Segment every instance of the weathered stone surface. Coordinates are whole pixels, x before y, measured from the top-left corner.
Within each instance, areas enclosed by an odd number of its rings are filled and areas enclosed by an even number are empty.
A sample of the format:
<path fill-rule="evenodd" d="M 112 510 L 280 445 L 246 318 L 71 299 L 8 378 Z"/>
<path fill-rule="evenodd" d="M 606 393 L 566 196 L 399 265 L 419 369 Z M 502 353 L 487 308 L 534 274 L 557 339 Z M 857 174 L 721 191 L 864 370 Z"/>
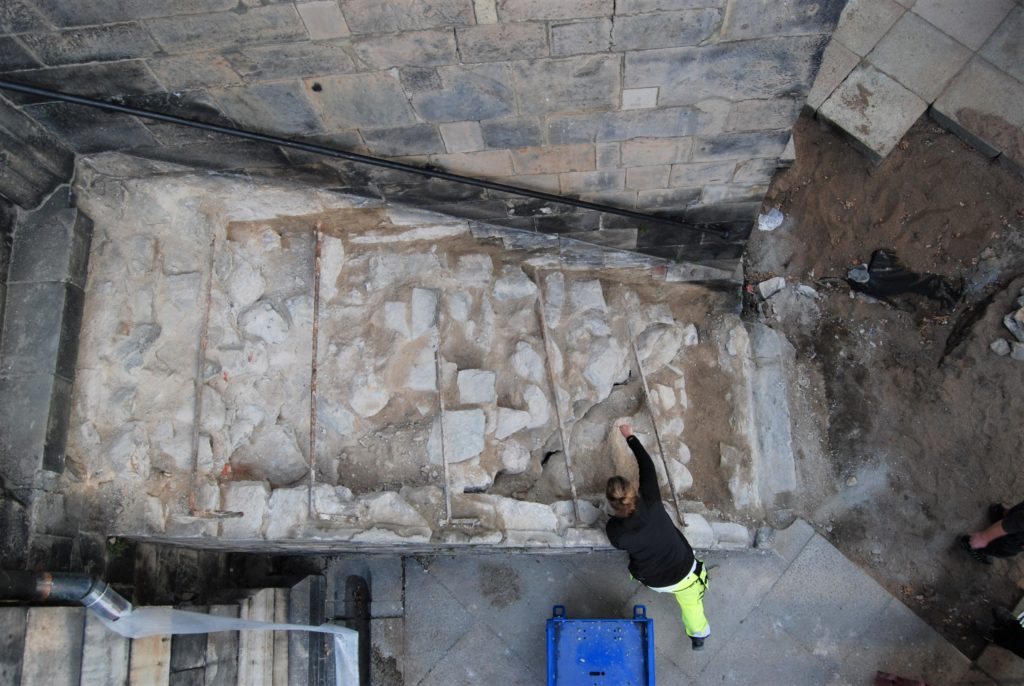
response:
<path fill-rule="evenodd" d="M 683 513 L 684 526 L 683 531 L 687 539 L 694 548 L 699 549 L 708 549 L 712 547 L 715 541 L 714 532 L 711 526 L 703 516 L 699 514 L 689 513 Z"/>
<path fill-rule="evenodd" d="M 900 83 L 929 103 L 939 96 L 949 82 L 963 67 L 971 57 L 971 51 L 929 24 L 913 12 L 906 12 L 867 56 L 868 62 Z"/>
<path fill-rule="evenodd" d="M 619 58 L 614 56 L 583 56 L 560 59 L 543 59 L 531 61 L 515 62 L 510 65 L 516 80 L 520 114 L 536 115 L 578 110 L 604 108 L 610 109 L 615 107 L 619 101 L 620 79 Z"/>
<path fill-rule="evenodd" d="M 0 68 L 4 71 L 12 71 L 22 69 L 30 69 L 42 66 L 42 64 L 34 57 L 19 43 L 12 37 L 4 36 L 0 38 Z"/>
<path fill-rule="evenodd" d="M 711 36 L 718 28 L 721 17 L 721 10 L 709 8 L 671 12 L 664 12 L 620 17 L 615 21 L 612 33 L 612 47 L 621 52 L 693 45 L 697 45 Z"/>
<path fill-rule="evenodd" d="M 530 451 L 518 441 L 512 440 L 502 442 L 500 449 L 500 455 L 502 471 L 508 474 L 520 474 L 528 469 L 531 459 Z"/>
<path fill-rule="evenodd" d="M 659 165 L 657 166 L 633 167 L 627 168 L 625 184 L 627 188 L 637 190 L 645 190 L 666 188 L 669 184 L 671 169 L 671 165 Z"/>
<path fill-rule="evenodd" d="M 495 281 L 493 289 L 494 298 L 499 301 L 514 300 L 534 296 L 538 290 L 536 284 L 530 280 L 520 267 L 508 265 L 502 268 L 502 276 Z"/>
<path fill-rule="evenodd" d="M 5 329 L 0 352 L 0 372 L 6 375 L 55 374 L 69 380 L 73 378 L 78 344 L 77 338 L 83 311 L 83 293 L 76 285 L 54 282 L 37 283 L 13 283 L 8 286 Z"/>
<path fill-rule="evenodd" d="M 569 195 L 577 195 L 581 193 L 594 193 L 612 190 L 619 190 L 625 188 L 625 170 L 599 170 L 591 172 L 575 172 L 563 173 L 559 175 L 561 193 Z"/>
<path fill-rule="evenodd" d="M 507 116 L 515 113 L 515 97 L 511 82 L 504 65 L 488 64 L 440 67 L 437 71 L 442 83 L 442 88 L 421 91 L 413 94 L 411 100 L 417 112 L 425 119 L 435 122 L 442 122 L 472 120 L 476 121 Z"/>
<path fill-rule="evenodd" d="M 555 3 L 546 2 L 546 0 L 498 0 L 498 8 L 499 16 L 502 21 L 522 21 L 556 19 L 568 19 L 609 16 L 614 8 L 613 0 L 565 0 Z"/>
<path fill-rule="evenodd" d="M 484 450 L 485 414 L 479 409 L 459 410 L 446 412 L 444 416 L 446 457 L 450 463 L 460 462 L 474 458 Z"/>
<path fill-rule="evenodd" d="M 834 39 L 829 44 L 825 51 L 820 68 L 813 85 L 807 97 L 806 104 L 813 109 L 817 110 L 860 61 L 860 56 L 846 47 L 842 42 Z M 891 4 L 898 6 L 895 2 Z"/>
<path fill-rule="evenodd" d="M 1004 325 L 1019 342 L 1024 342 L 1024 308 L 1021 308 L 1016 311 L 1008 314 L 1004 316 L 1003 321 Z"/>
<path fill-rule="evenodd" d="M 826 62 L 832 47 L 837 45 L 845 52 L 851 52 L 860 57 L 866 56 L 882 37 L 905 12 L 905 8 L 899 3 L 892 0 L 850 0 L 843 11 L 829 48 L 826 52 Z M 857 64 L 855 60 L 841 76 L 839 80 Z M 821 69 L 825 71 L 824 61 Z M 839 85 L 837 80 L 832 86 Z"/>
<path fill-rule="evenodd" d="M 535 58 L 539 55 L 547 55 L 547 30 L 544 23 L 508 23 L 457 28 L 455 34 L 458 41 L 459 53 L 462 63 L 493 62 Z"/>
<path fill-rule="evenodd" d="M 24 111 L 71 149 L 80 153 L 87 153 L 146 146 L 156 146 L 157 142 L 149 130 L 135 118 L 131 116 L 86 109 L 65 103 L 41 103 L 25 107 Z"/>
<path fill-rule="evenodd" d="M 289 485 L 306 476 L 309 468 L 305 457 L 300 450 L 293 430 L 288 426 L 275 425 L 263 427 L 257 430 L 248 444 L 241 447 L 231 455 L 232 470 L 260 479 L 265 479 L 273 485 Z"/>
<path fill-rule="evenodd" d="M 794 0 L 793 2 L 764 4 L 736 2 L 730 3 L 725 22 L 721 32 L 722 40 L 733 41 L 770 36 L 781 36 L 811 34 L 829 34 L 833 31 L 846 4 L 846 0 Z"/>
<path fill-rule="evenodd" d="M 350 31 L 337 3 L 332 0 L 319 0 L 314 2 L 297 3 L 296 8 L 304 24 L 311 39 L 316 40 L 323 40 L 350 36 Z"/>
<path fill-rule="evenodd" d="M 39 469 L 59 472 L 63 470 L 70 406 L 71 384 L 65 380 L 45 374 L 27 376 L 0 376 L 0 421 L 6 429 L 0 436 L 0 455 L 5 483 L 10 487 L 33 486 Z"/>
<path fill-rule="evenodd" d="M 985 42 L 984 46 L 979 50 L 979 54 L 991 63 L 1015 78 L 1019 81 L 1024 82 L 1024 44 L 1019 37 L 1024 34 L 1024 8 L 1019 7 L 1012 10 L 1000 26 Z"/>
<path fill-rule="evenodd" d="M 430 289 L 414 288 L 411 299 L 411 338 L 417 338 L 421 336 L 434 326 L 437 317 L 438 295 L 437 291 Z"/>
<path fill-rule="evenodd" d="M 194 14 L 229 10 L 235 7 L 236 3 L 230 0 L 129 0 L 110 5 L 95 5 L 90 3 L 74 4 L 65 3 L 58 0 L 39 0 L 35 4 L 44 15 L 58 27 L 91 25 L 181 14 Z"/>
<path fill-rule="evenodd" d="M 327 74 L 350 73 L 356 70 L 355 64 L 347 51 L 341 45 L 330 43 L 292 42 L 279 45 L 248 47 L 228 53 L 225 57 L 233 71 L 251 81 L 304 77 L 310 74 Z"/>
<path fill-rule="evenodd" d="M 768 100 L 753 100 L 736 103 L 731 107 L 724 130 L 728 132 L 739 131 L 750 131 L 780 129 L 790 129 L 796 121 L 803 103 L 799 100 L 783 98 Z"/>
<path fill-rule="evenodd" d="M 0 6 L 0 27 L 5 32 L 17 33 L 38 30 L 46 30 L 51 28 L 35 7 L 30 7 L 26 0 L 9 0 Z M 96 22 L 82 22 L 86 23 L 98 23 Z"/>
<path fill-rule="evenodd" d="M 495 372 L 487 370 L 459 370 L 457 380 L 460 404 L 488 404 L 496 402 L 497 398 L 495 391 Z"/>
<path fill-rule="evenodd" d="M 931 0 L 923 2 L 918 6 L 913 7 L 913 11 L 929 23 L 955 39 L 972 50 L 978 50 L 1001 22 L 1014 8 L 1013 0 L 998 0 L 974 6 L 961 3 Z"/>
<path fill-rule="evenodd" d="M 441 124 L 439 128 L 447 152 L 452 153 L 477 151 L 485 148 L 480 122 L 454 122 L 453 123 Z"/>
<path fill-rule="evenodd" d="M 594 19 L 562 24 L 552 23 L 551 28 L 551 53 L 554 57 L 605 52 L 611 49 L 612 22 L 607 18 Z"/>
<path fill-rule="evenodd" d="M 388 156 L 418 155 L 444 152 L 445 147 L 435 125 L 423 123 L 397 127 L 377 129 L 362 129 L 362 135 L 368 149 L 377 155 Z"/>
<path fill-rule="evenodd" d="M 524 174 L 541 174 L 580 171 L 589 171 L 595 169 L 595 155 L 594 146 L 589 144 L 581 145 L 553 146 L 526 148 L 512 151 L 513 164 L 517 173 Z"/>
<path fill-rule="evenodd" d="M 714 533 L 717 547 L 725 549 L 744 549 L 750 547 L 751 543 L 751 538 L 749 530 L 741 524 L 729 522 L 712 522 L 711 527 Z"/>
<path fill-rule="evenodd" d="M 387 33 L 454 26 L 472 25 L 474 21 L 474 13 L 472 0 L 442 0 L 438 1 L 418 0 L 399 0 L 395 2 L 380 2 L 376 0 L 349 0 L 343 4 L 343 12 L 348 25 L 353 34 L 364 34 Z"/>
<path fill-rule="evenodd" d="M 222 50 L 226 48 L 264 42 L 280 42 L 304 38 L 308 35 L 294 5 L 284 4 L 250 8 L 243 13 L 229 12 L 187 15 L 149 19 L 144 24 L 163 50 L 170 54 L 184 53 L 209 49 Z"/>
<path fill-rule="evenodd" d="M 327 129 L 331 131 L 365 127 L 374 128 L 415 124 L 416 120 L 396 74 L 389 72 L 374 72 L 355 75 L 333 75 L 306 80 L 306 91 L 317 107 Z M 316 84 L 320 85 L 320 92 L 313 89 Z"/>
<path fill-rule="evenodd" d="M 548 121 L 548 136 L 550 144 L 567 144 L 594 141 L 625 141 L 634 139 L 689 136 L 701 132 L 706 115 L 699 110 L 688 108 L 669 108 L 653 110 L 637 110 L 622 112 L 607 112 L 584 116 L 551 117 Z"/>
<path fill-rule="evenodd" d="M 274 133 L 314 134 L 324 130 L 321 122 L 301 86 L 293 82 L 251 84 L 247 86 L 212 90 L 211 93 L 227 115 L 244 126 L 253 129 Z"/>
<path fill-rule="evenodd" d="M 28 33 L 19 37 L 46 65 L 55 66 L 88 62 L 112 61 L 142 57 L 149 57 L 160 50 L 142 27 L 134 23 L 114 24 L 50 33 Z"/>
<path fill-rule="evenodd" d="M 538 120 L 530 118 L 514 118 L 489 120 L 480 122 L 484 142 L 488 148 L 520 148 L 532 146 L 538 146 L 543 142 L 541 130 Z"/>
<path fill-rule="evenodd" d="M 266 483 L 257 481 L 233 481 L 222 485 L 223 506 L 226 511 L 241 512 L 241 517 L 225 519 L 221 521 L 221 536 L 227 538 L 253 539 L 262 537 L 264 521 L 271 492 Z"/>
<path fill-rule="evenodd" d="M 68 281 L 80 288 L 84 286 L 85 273 L 92 230 L 92 223 L 85 215 L 67 207 L 67 201 L 58 192 L 43 207 L 24 218 L 14 236 L 7 281 L 11 283 L 24 282 L 47 282 Z"/>
<path fill-rule="evenodd" d="M 371 69 L 388 69 L 398 66 L 411 66 L 422 67 L 451 64 L 457 61 L 455 37 L 450 30 L 425 30 L 378 36 L 357 38 L 352 41 L 352 48 L 359 60 Z"/>
<path fill-rule="evenodd" d="M 287 340 L 290 327 L 287 320 L 279 314 L 269 302 L 263 301 L 246 310 L 240 315 L 238 320 L 242 331 L 247 335 L 255 339 L 259 339 L 271 345 L 277 345 Z"/>
<path fill-rule="evenodd" d="M 279 488 L 272 491 L 266 514 L 266 523 L 265 535 L 267 539 L 284 539 L 301 537 L 302 530 L 308 519 L 308 490 L 305 486 L 296 488 Z"/>
<path fill-rule="evenodd" d="M 527 427 L 530 422 L 531 417 L 529 412 L 509 408 L 499 407 L 497 410 L 497 423 L 495 431 L 495 437 L 500 440 L 504 439 Z"/>
<path fill-rule="evenodd" d="M 685 162 L 689 157 L 692 146 L 692 138 L 657 138 L 653 139 L 642 138 L 623 141 L 620 145 L 622 165 L 628 167 L 639 167 L 652 166 Z"/>
<path fill-rule="evenodd" d="M 493 177 L 506 177 L 513 173 L 512 161 L 507 151 L 501 150 L 485 150 L 482 151 L 441 155 L 432 155 L 430 159 L 431 163 L 442 169 L 468 176 Z"/>

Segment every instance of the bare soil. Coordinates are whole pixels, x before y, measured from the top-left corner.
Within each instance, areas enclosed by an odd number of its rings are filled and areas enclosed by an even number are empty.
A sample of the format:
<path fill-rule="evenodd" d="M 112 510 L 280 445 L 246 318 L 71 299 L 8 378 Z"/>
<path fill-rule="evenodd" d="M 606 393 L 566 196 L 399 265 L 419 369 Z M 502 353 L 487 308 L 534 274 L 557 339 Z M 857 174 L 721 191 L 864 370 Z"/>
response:
<path fill-rule="evenodd" d="M 1013 339 L 1001 322 L 1024 286 L 1024 178 L 1020 171 L 986 158 L 923 116 L 884 163 L 875 167 L 831 128 L 805 115 L 796 126 L 796 163 L 773 180 L 764 208 L 779 207 L 787 219 L 773 232 L 754 231 L 747 253 L 747 281 L 754 284 L 772 275 L 784 275 L 791 287 L 766 301 L 748 293 L 749 311 L 785 333 L 796 349 L 794 401 L 803 515 L 831 542 L 972 658 L 984 647 L 977 625 L 990 622 L 993 605 L 1014 606 L 1024 588 L 1024 555 L 984 566 L 969 559 L 956 543 L 957 535 L 987 527 L 986 509 L 991 501 L 1011 505 L 1024 499 L 1021 420 L 1024 415 L 1024 363 L 991 353 L 988 345 L 998 337 Z M 893 249 L 910 270 L 939 274 L 966 287 L 964 298 L 952 311 L 919 296 L 899 296 L 888 303 L 854 295 L 844 280 L 847 270 L 879 248 Z M 966 326 L 965 313 L 988 298 L 992 300 L 972 326 Z M 816 288 L 820 298 L 796 293 L 798 283 Z M 959 322 L 964 335 L 958 346 L 948 339 Z"/>

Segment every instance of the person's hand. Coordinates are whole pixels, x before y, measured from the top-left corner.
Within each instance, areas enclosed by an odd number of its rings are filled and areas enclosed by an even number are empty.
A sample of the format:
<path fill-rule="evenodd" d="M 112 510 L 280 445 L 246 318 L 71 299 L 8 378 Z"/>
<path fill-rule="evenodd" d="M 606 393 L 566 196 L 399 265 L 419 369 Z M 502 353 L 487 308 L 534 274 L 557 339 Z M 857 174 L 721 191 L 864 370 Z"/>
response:
<path fill-rule="evenodd" d="M 619 429 L 624 438 L 628 438 L 634 435 L 632 428 L 629 424 L 621 424 Z"/>

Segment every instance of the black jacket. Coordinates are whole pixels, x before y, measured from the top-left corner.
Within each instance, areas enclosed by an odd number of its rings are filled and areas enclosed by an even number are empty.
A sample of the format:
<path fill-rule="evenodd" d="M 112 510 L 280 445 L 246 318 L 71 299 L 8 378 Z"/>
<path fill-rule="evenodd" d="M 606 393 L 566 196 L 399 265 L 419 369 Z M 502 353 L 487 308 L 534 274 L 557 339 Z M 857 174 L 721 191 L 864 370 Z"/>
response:
<path fill-rule="evenodd" d="M 629 552 L 629 570 L 633 577 L 650 587 L 667 587 L 679 582 L 690 572 L 695 560 L 692 548 L 681 532 L 676 528 L 667 513 L 661 500 L 656 472 L 650 456 L 635 436 L 630 436 L 627 441 L 637 461 L 639 469 L 639 496 L 635 513 L 628 518 L 610 517 L 605 530 L 613 547 Z"/>

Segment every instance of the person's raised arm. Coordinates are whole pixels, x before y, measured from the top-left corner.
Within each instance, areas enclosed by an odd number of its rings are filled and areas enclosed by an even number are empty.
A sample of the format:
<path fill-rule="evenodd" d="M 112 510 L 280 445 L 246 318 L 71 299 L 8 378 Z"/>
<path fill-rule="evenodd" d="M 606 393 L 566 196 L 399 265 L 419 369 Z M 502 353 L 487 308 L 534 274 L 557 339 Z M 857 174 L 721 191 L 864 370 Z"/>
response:
<path fill-rule="evenodd" d="M 644 501 L 660 501 L 660 491 L 656 471 L 652 460 L 648 453 L 634 433 L 631 426 L 626 423 L 619 427 L 621 432 L 632 451 L 637 461 L 639 469 L 639 492 Z"/>

